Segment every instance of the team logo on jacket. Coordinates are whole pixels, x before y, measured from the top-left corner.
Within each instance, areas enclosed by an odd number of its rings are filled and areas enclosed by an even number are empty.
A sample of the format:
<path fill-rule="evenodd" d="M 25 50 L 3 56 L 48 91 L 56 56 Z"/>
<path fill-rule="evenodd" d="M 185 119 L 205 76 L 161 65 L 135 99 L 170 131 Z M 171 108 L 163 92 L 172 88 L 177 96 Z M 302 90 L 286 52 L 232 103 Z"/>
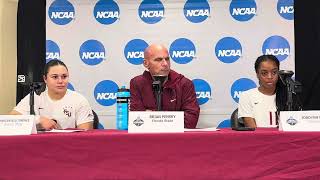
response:
<path fill-rule="evenodd" d="M 186 64 L 193 60 L 195 58 L 196 54 L 196 50 L 195 46 L 191 40 L 184 38 L 178 38 L 180 39 L 176 39 L 171 45 L 169 50 L 170 56 L 173 60 L 174 61 L 179 64 Z"/>
<path fill-rule="evenodd" d="M 215 54 L 216 56 L 221 62 L 226 63 L 233 63 L 239 59 L 242 55 L 242 47 L 239 41 L 236 39 L 232 37 L 225 37 L 221 39 L 220 39 L 216 45 L 215 48 Z"/>
<path fill-rule="evenodd" d="M 144 51 L 148 46 L 148 45 L 144 40 L 140 39 L 134 39 L 130 41 L 129 41 L 125 47 L 124 51 L 124 55 L 128 62 L 135 65 L 139 65 L 143 63 L 144 57 Z"/>
<path fill-rule="evenodd" d="M 278 0 L 277 6 L 277 10 L 280 16 L 285 19 L 289 20 L 293 20 L 294 18 L 294 4 L 293 0 Z"/>
<path fill-rule="evenodd" d="M 96 4 L 94 8 L 94 16 L 97 21 L 102 24 L 107 25 L 111 24 L 118 20 L 120 15 L 120 12 L 118 4 L 112 0 L 99 0 Z"/>
<path fill-rule="evenodd" d="M 246 91 L 253 88 L 257 87 L 254 81 L 250 79 L 246 78 L 242 78 L 237 80 L 232 84 L 230 94 L 231 92 L 231 97 L 232 97 L 234 101 L 238 103 L 239 102 L 239 98 L 242 92 Z"/>
<path fill-rule="evenodd" d="M 276 35 L 274 36 L 272 36 L 266 39 L 263 44 L 262 51 L 263 54 L 269 54 L 273 55 L 277 57 L 279 61 L 282 61 L 286 59 L 290 54 L 290 45 L 288 41 L 284 38 L 280 36 Z"/>
<path fill-rule="evenodd" d="M 192 80 L 193 83 L 195 88 L 197 100 L 199 105 L 201 105 L 206 103 L 210 100 L 208 99 L 212 99 L 211 94 L 211 88 L 209 84 L 204 80 L 200 79 L 196 79 Z"/>
<path fill-rule="evenodd" d="M 79 55 L 81 59 L 85 64 L 90 65 L 96 65 L 100 63 L 105 59 L 106 59 L 106 54 L 105 49 L 102 43 L 96 40 L 86 40 L 81 46 L 79 51 Z"/>
<path fill-rule="evenodd" d="M 159 22 L 164 17 L 164 13 L 165 13 L 163 4 L 158 0 L 144 0 L 140 5 L 138 11 L 140 19 L 144 22 L 148 24 L 154 24 Z"/>
<path fill-rule="evenodd" d="M 48 15 L 52 22 L 58 25 L 65 25 L 71 22 L 75 17 L 75 11 L 73 6 L 69 1 L 65 0 L 55 0 L 50 6 L 48 10 Z"/>
<path fill-rule="evenodd" d="M 187 0 L 187 1 L 184 6 L 184 15 L 186 19 L 193 23 L 198 23 L 202 22 L 207 19 L 210 15 L 210 7 L 207 1 L 208 0 Z"/>
<path fill-rule="evenodd" d="M 60 49 L 59 47 L 54 41 L 50 40 L 46 40 L 46 63 L 47 63 L 51 60 L 55 59 L 59 60 L 61 59 L 60 56 Z"/>
<path fill-rule="evenodd" d="M 63 107 L 63 112 L 66 116 L 71 117 L 72 115 L 72 107 L 70 106 L 67 106 Z"/>
<path fill-rule="evenodd" d="M 232 0 L 229 7 L 229 11 L 231 15 L 235 20 L 240 21 L 247 21 L 253 18 L 256 14 L 257 8 L 255 0 Z"/>
<path fill-rule="evenodd" d="M 114 82 L 110 80 L 106 80 L 99 82 L 95 87 L 94 92 L 94 96 L 96 100 L 100 105 L 105 106 L 110 106 L 114 104 L 115 104 L 117 95 L 118 85 Z"/>

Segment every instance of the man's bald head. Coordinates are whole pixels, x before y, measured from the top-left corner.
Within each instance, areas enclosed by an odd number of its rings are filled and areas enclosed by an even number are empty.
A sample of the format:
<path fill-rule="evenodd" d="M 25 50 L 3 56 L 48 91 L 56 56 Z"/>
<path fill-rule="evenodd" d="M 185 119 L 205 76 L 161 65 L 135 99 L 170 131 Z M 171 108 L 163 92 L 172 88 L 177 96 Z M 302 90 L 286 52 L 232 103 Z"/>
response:
<path fill-rule="evenodd" d="M 170 70 L 170 61 L 169 54 L 167 49 L 164 45 L 160 44 L 152 44 L 146 48 L 144 52 L 144 61 L 143 63 L 145 67 L 149 70 L 152 75 L 168 75 Z"/>
<path fill-rule="evenodd" d="M 151 56 L 155 53 L 160 51 L 164 51 L 163 50 L 168 52 L 167 48 L 164 45 L 160 44 L 152 44 L 146 48 L 144 52 L 144 59 L 150 59 Z"/>

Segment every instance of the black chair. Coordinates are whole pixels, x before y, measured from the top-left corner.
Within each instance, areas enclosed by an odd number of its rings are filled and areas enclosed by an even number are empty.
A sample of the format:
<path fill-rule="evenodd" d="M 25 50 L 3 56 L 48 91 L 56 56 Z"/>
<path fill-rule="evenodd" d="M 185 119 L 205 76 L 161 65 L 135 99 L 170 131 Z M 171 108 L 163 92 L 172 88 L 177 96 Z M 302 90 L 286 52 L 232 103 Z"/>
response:
<path fill-rule="evenodd" d="M 94 113 L 96 112 L 92 110 L 92 111 L 94 118 L 93 125 L 93 129 L 98 129 L 99 123 L 99 119 L 96 113 Z"/>
<path fill-rule="evenodd" d="M 244 118 L 238 118 L 238 109 L 235 109 L 231 115 L 231 119 L 230 117 L 231 123 L 231 127 L 232 129 L 236 129 L 240 127 L 245 127 L 245 125 L 243 119 Z"/>

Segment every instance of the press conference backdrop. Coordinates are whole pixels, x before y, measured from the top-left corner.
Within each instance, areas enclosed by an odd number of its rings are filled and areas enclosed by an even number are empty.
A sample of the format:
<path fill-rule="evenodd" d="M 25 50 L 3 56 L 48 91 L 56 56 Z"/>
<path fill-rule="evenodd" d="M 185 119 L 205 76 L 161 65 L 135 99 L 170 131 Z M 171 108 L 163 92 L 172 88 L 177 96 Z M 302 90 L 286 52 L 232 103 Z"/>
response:
<path fill-rule="evenodd" d="M 143 63 L 143 50 L 152 43 L 162 43 L 168 47 L 171 59 L 172 68 L 192 80 L 195 86 L 197 98 L 201 108 L 200 119 L 197 127 L 226 126 L 229 122 L 230 115 L 237 106 L 239 95 L 244 91 L 258 86 L 254 68 L 255 59 L 262 54 L 274 54 L 281 62 L 281 69 L 287 69 L 294 70 L 294 15 L 293 0 L 201 0 L 146 0 L 142 1 L 114 0 L 47 0 L 46 41 L 46 61 L 53 59 L 59 59 L 67 64 L 70 74 L 70 80 L 69 89 L 77 91 L 85 96 L 99 116 L 102 128 L 115 128 L 116 100 L 116 90 L 123 85 L 129 87 L 130 79 L 144 71 Z"/>

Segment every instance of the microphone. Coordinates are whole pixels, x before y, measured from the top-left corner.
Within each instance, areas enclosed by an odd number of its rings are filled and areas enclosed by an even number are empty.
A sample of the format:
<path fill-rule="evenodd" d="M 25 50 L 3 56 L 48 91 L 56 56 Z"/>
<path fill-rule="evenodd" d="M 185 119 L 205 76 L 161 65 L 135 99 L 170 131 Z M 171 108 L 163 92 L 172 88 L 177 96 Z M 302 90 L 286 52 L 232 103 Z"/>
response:
<path fill-rule="evenodd" d="M 34 90 L 34 92 L 38 95 L 40 95 L 46 88 L 46 86 L 44 82 L 32 82 L 28 76 L 27 75 L 19 74 L 17 77 L 17 82 L 23 86 L 29 86 L 29 91 Z"/>
<path fill-rule="evenodd" d="M 29 102 L 30 111 L 30 115 L 35 115 L 34 106 L 34 94 L 35 92 L 38 96 L 39 95 L 44 91 L 46 87 L 44 82 L 32 82 L 28 77 L 27 75 L 23 75 L 19 74 L 17 77 L 17 82 L 23 86 L 29 86 L 29 91 L 30 95 Z"/>
<path fill-rule="evenodd" d="M 302 92 L 302 85 L 300 82 L 296 81 L 291 78 L 293 76 L 294 72 L 289 70 L 280 70 L 279 73 L 279 77 L 282 83 L 285 85 L 286 89 L 286 110 L 289 111 L 295 110 L 294 106 L 295 102 L 294 103 L 293 95 L 298 95 L 296 94 Z"/>
<path fill-rule="evenodd" d="M 32 82 L 34 83 L 30 83 L 30 87 L 31 85 L 33 89 L 34 88 L 35 93 L 38 95 L 39 95 L 43 92 L 45 91 L 46 87 L 45 83 L 43 82 Z"/>
<path fill-rule="evenodd" d="M 293 77 L 294 72 L 290 70 L 279 70 L 279 75 L 280 79 L 282 82 L 282 83 L 286 85 L 288 83 L 285 81 L 289 81 L 286 79 L 289 78 L 291 79 L 292 75 Z"/>
<path fill-rule="evenodd" d="M 291 78 L 293 76 L 294 72 L 290 70 L 281 70 L 280 69 L 279 74 L 280 79 L 285 86 L 290 87 L 290 90 L 294 93 L 301 93 L 302 91 L 302 84 L 300 82 L 296 81 Z"/>
<path fill-rule="evenodd" d="M 162 84 L 166 81 L 167 77 L 166 75 L 154 75 L 153 78 L 154 80 L 152 84 L 152 88 L 154 92 L 156 95 L 157 111 L 161 111 L 161 101 L 162 103 L 161 99 L 162 89 Z"/>
<path fill-rule="evenodd" d="M 155 81 L 160 81 L 160 82 L 162 85 L 167 78 L 167 76 L 165 75 L 154 75 L 153 77 Z"/>

